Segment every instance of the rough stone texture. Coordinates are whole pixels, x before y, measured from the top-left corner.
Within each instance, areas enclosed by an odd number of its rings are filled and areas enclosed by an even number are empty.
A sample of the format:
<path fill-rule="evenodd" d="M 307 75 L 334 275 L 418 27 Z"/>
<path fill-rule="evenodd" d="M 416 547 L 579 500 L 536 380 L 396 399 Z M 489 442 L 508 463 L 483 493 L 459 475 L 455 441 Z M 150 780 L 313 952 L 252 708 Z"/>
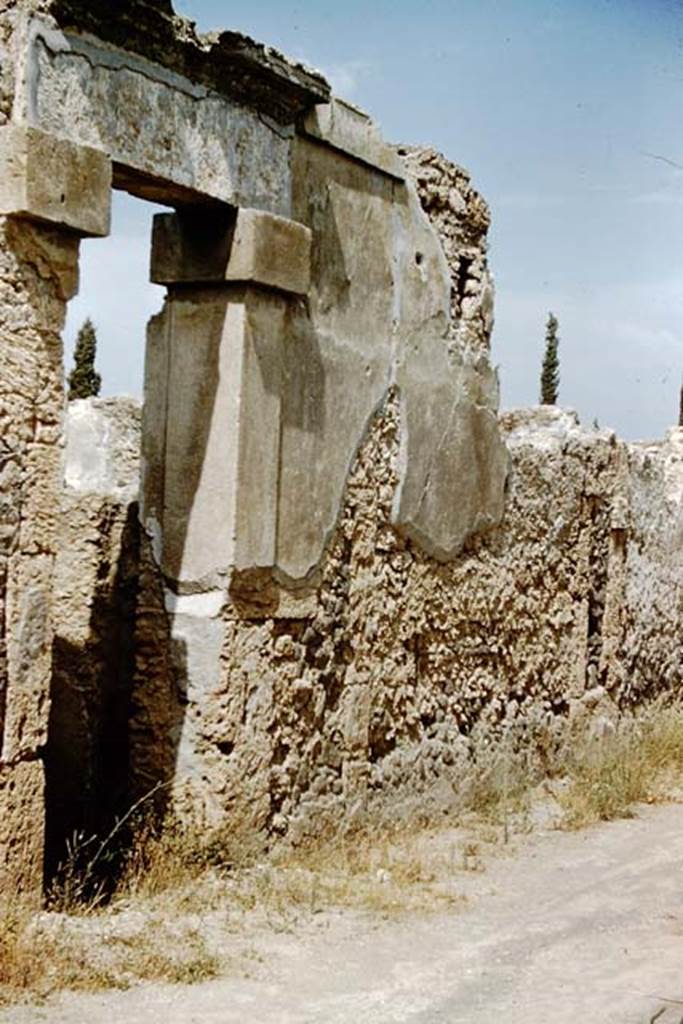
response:
<path fill-rule="evenodd" d="M 683 633 L 683 428 L 672 428 L 663 444 L 629 445 L 622 475 L 625 479 L 622 503 L 613 513 L 609 559 L 609 583 L 606 600 L 605 617 L 609 622 L 609 641 L 602 651 L 601 676 L 610 691 L 615 690 L 633 706 L 665 689 L 674 690 L 683 683 L 683 658 L 681 648 Z"/>
<path fill-rule="evenodd" d="M 46 754 L 47 874 L 65 854 L 65 842 L 77 831 L 90 835 L 110 824 L 114 813 L 123 809 L 128 789 L 128 723 L 134 659 L 133 642 L 138 566 L 139 532 L 136 500 L 139 489 L 140 405 L 132 399 L 88 399 L 70 402 L 66 423 L 66 452 L 53 589 L 54 629 L 51 707 Z"/>
<path fill-rule="evenodd" d="M 0 850 L 0 892 L 5 886 L 35 896 L 42 873 L 43 795 L 43 767 L 40 756 L 47 738 L 52 644 L 52 572 L 55 548 L 60 474 L 63 378 L 61 338 L 66 300 L 72 295 L 77 277 L 78 237 L 24 221 L 0 218 L 0 488 L 0 818 L 4 828 Z"/>
<path fill-rule="evenodd" d="M 38 904 L 43 879 L 45 778 L 43 764 L 38 760 L 25 760 L 10 764 L 0 764 L 0 878 L 0 893 L 4 898 L 10 894 L 30 903 Z"/>
<path fill-rule="evenodd" d="M 170 278 L 166 309 L 149 326 L 142 449 L 141 536 L 133 499 L 135 411 L 106 403 L 74 406 L 70 419 L 59 560 L 54 577 L 62 404 L 61 331 L 65 302 L 77 289 L 76 235 L 0 217 L 0 503 L 0 820 L 17 823 L 2 850 L 0 876 L 31 886 L 41 874 L 43 751 L 47 767 L 48 857 L 54 859 L 68 828 L 102 826 L 129 780 L 138 793 L 160 783 L 175 809 L 213 827 L 238 826 L 263 835 L 297 832 L 402 792 L 448 800 L 467 733 L 477 724 L 560 716 L 600 700 L 616 707 L 680 685 L 681 435 L 658 447 L 624 446 L 609 433 L 587 433 L 568 415 L 549 409 L 505 416 L 511 470 L 496 418 L 499 389 L 488 359 L 493 292 L 485 258 L 488 210 L 463 171 L 429 149 L 389 149 L 367 115 L 339 101 L 310 114 L 329 94 L 323 79 L 234 33 L 202 38 L 163 1 L 125 0 L 113 11 L 77 0 L 0 0 L 0 117 L 66 143 L 90 147 L 114 162 L 114 184 L 179 208 L 181 274 Z M 131 693 L 132 607 L 139 578 L 135 633 L 136 680 Z M 249 282 L 240 257 L 251 254 Z"/>
<path fill-rule="evenodd" d="M 449 805 L 469 732 L 480 722 L 495 730 L 514 720 L 529 729 L 599 706 L 608 713 L 665 693 L 677 693 L 683 683 L 680 653 L 683 569 L 683 430 L 673 430 L 665 442 L 647 447 L 620 443 L 611 432 L 583 430 L 573 414 L 545 407 L 508 413 L 501 418 L 512 462 L 504 523 L 484 537 L 472 539 L 461 556 L 442 566 L 391 528 L 391 509 L 400 460 L 399 400 L 394 392 L 374 420 L 350 475 L 339 524 L 322 565 L 320 584 L 303 613 L 281 614 L 277 587 L 264 600 L 261 616 L 245 621 L 237 605 L 223 607 L 203 594 L 164 603 L 160 581 L 156 606 L 146 605 L 141 637 L 146 682 L 135 691 L 146 725 L 136 736 L 144 753 L 144 785 L 152 786 L 162 766 L 175 777 L 174 802 L 181 812 L 213 826 L 230 826 L 295 835 L 375 802 L 380 805 L 419 794 L 422 811 Z M 173 637 L 161 672 L 155 634 Z"/>
<path fill-rule="evenodd" d="M 0 3 L 0 13 L 2 17 L 0 24 L 0 126 L 6 124 L 10 117 L 14 91 L 14 76 L 13 45 L 15 20 L 12 10 L 12 4 L 8 4 L 6 0 Z"/>

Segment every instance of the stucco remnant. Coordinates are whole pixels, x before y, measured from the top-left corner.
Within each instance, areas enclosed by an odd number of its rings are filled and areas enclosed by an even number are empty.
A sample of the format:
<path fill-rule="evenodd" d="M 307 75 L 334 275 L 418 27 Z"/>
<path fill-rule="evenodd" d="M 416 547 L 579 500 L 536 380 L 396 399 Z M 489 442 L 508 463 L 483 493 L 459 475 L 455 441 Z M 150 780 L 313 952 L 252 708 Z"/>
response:
<path fill-rule="evenodd" d="M 393 519 L 396 527 L 443 561 L 456 555 L 468 537 L 500 522 L 507 465 L 496 422 L 497 382 L 486 357 L 486 322 L 479 322 L 479 351 L 459 343 L 450 333 L 450 272 L 441 245 L 395 152 L 386 145 L 369 117 L 334 99 L 328 118 L 306 119 L 292 142 L 292 219 L 248 210 L 160 216 L 155 227 L 151 275 L 169 286 L 168 306 L 150 329 L 146 391 L 143 515 L 169 582 L 178 592 L 227 586 L 244 608 L 276 579 L 286 590 L 310 586 L 336 525 L 349 469 L 371 420 L 392 389 L 397 388 L 402 406 L 402 456 Z M 185 409 L 171 419 L 161 444 L 156 440 L 169 407 L 180 409 L 180 395 Z M 480 265 L 485 268 L 485 239 L 480 237 Z M 457 479 L 458 502 L 450 496 Z"/>

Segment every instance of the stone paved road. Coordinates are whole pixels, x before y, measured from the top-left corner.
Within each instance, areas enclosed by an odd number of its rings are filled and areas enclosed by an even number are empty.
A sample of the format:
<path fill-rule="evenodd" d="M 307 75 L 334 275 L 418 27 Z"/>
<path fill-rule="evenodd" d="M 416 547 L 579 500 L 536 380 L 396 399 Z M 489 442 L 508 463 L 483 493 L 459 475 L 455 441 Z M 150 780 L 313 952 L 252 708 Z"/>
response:
<path fill-rule="evenodd" d="M 68 996 L 50 1007 L 17 1009 L 0 1014 L 2 1024 L 289 1024 L 581 1024 L 648 1024 L 660 1010 L 657 1024 L 679 1024 L 683 1016 L 683 805 L 643 808 L 634 820 L 611 823 L 577 834 L 548 833 L 533 835 L 514 855 L 495 860 L 484 875 L 464 877 L 471 890 L 468 906 L 449 915 L 376 924 L 352 915 L 330 915 L 300 935 L 278 935 L 261 941 L 268 965 L 264 978 L 220 980 L 190 988 L 160 986 L 103 996 Z"/>

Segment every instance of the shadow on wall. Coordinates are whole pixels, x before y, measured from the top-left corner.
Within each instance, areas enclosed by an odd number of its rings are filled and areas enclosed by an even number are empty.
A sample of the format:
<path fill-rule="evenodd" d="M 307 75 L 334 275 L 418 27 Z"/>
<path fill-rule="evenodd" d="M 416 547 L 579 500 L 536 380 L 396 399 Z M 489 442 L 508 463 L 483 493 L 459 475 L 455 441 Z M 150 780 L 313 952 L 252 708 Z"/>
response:
<path fill-rule="evenodd" d="M 78 646 L 57 633 L 54 642 L 48 741 L 45 753 L 46 791 L 46 836 L 45 877 L 49 882 L 76 836 L 104 835 L 127 804 L 129 759 L 128 722 L 133 679 L 135 611 L 138 584 L 140 544 L 137 503 L 127 506 L 118 544 L 115 539 L 117 511 L 109 505 L 102 522 L 102 560 L 98 566 L 87 640 Z M 108 565 L 107 551 L 118 550 L 117 566 Z"/>
<path fill-rule="evenodd" d="M 319 549 L 330 547 L 355 453 L 394 379 L 394 356 L 427 324 L 439 339 L 447 327 L 441 275 L 428 295 L 412 248 L 401 249 L 399 266 L 390 261 L 397 245 L 395 217 L 400 213 L 403 235 L 412 239 L 408 191 L 387 177 L 316 145 L 298 140 L 293 217 L 312 232 L 312 283 L 307 299 L 271 286 L 227 285 L 205 254 L 227 249 L 211 244 L 211 231 L 225 229 L 224 217 L 179 217 L 180 233 L 166 224 L 168 239 L 183 242 L 178 261 L 172 248 L 155 252 L 151 265 L 169 289 L 166 308 L 148 327 L 143 435 L 144 489 L 140 587 L 130 733 L 132 800 L 174 781 L 173 803 L 181 810 L 187 794 L 192 816 L 269 821 L 277 809 L 264 783 L 276 763 L 273 738 L 263 726 L 278 702 L 268 688 L 281 672 L 268 647 L 256 658 L 246 653 L 251 639 L 275 611 L 281 588 L 274 586 L 272 568 L 276 559 L 284 581 L 303 579 Z M 245 775 L 260 774 L 260 806 L 247 806 Z M 217 604 L 230 597 L 232 614 L 249 624 L 226 623 Z M 157 568 L 151 547 L 163 538 L 162 573 Z M 158 803 L 167 803 L 171 788 L 163 788 Z"/>
<path fill-rule="evenodd" d="M 329 422 L 332 383 L 336 387 L 335 415 L 354 418 L 344 431 L 358 444 L 378 400 L 389 387 L 389 352 L 376 360 L 365 320 L 359 325 L 353 315 L 354 283 L 346 258 L 348 230 L 342 227 L 343 202 L 294 210 L 298 220 L 313 230 L 313 284 L 309 299 L 271 289 L 182 282 L 169 284 L 166 308 L 149 324 L 143 425 L 144 521 L 130 741 L 132 800 L 175 780 L 174 803 L 182 810 L 187 780 L 192 817 L 224 815 L 228 806 L 241 807 L 244 772 L 254 741 L 248 692 L 267 688 L 264 667 L 247 665 L 230 675 L 225 623 L 220 611 L 203 611 L 220 592 L 231 601 L 232 613 L 260 628 L 280 591 L 274 586 L 273 571 L 283 488 L 290 496 L 290 521 L 286 524 L 300 538 L 315 517 L 300 514 L 302 497 L 319 508 L 321 450 L 336 456 L 339 495 L 332 495 L 337 506 L 353 455 L 346 436 L 335 446 L 338 422 Z M 361 203 L 367 195 L 391 203 L 394 189 L 369 175 L 352 173 L 343 162 L 329 170 L 342 180 L 335 193 Z M 266 775 L 273 761 L 272 737 L 260 734 L 257 758 Z M 162 574 L 157 568 L 152 550 L 155 530 L 163 535 Z M 376 274 L 384 289 L 391 287 L 391 273 L 378 254 Z M 391 301 L 385 297 L 386 317 L 368 313 L 370 326 L 378 319 L 391 330 Z M 207 709 L 228 708 L 218 724 L 209 722 Z M 357 408 L 351 392 L 361 387 L 371 394 Z M 382 367 L 368 383 L 367 364 L 371 358 Z M 210 219 L 189 221 L 196 230 L 211 231 Z M 283 454 L 280 431 L 288 430 L 289 448 Z M 244 819 L 265 817 L 245 806 Z M 171 792 L 167 787 L 159 794 L 162 810 Z M 284 460 L 289 464 L 289 478 L 282 478 Z M 363 295 L 373 288 L 355 283 Z M 194 249 L 211 249 L 193 239 Z"/>

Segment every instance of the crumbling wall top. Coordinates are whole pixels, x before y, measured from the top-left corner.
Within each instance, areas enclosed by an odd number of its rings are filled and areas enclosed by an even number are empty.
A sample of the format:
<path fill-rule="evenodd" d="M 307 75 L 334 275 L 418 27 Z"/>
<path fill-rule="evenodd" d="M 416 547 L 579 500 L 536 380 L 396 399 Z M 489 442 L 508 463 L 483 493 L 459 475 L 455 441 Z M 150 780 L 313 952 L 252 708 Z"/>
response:
<path fill-rule="evenodd" d="M 204 34 L 197 33 L 194 23 L 174 13 L 170 0 L 53 0 L 9 0 L 5 8 L 13 6 L 26 12 L 51 16 L 61 29 L 90 34 L 116 47 L 138 54 L 220 94 L 260 110 L 279 123 L 290 123 L 314 104 L 328 101 L 331 93 L 330 86 L 320 73 L 288 59 L 275 50 L 233 30 Z"/>

